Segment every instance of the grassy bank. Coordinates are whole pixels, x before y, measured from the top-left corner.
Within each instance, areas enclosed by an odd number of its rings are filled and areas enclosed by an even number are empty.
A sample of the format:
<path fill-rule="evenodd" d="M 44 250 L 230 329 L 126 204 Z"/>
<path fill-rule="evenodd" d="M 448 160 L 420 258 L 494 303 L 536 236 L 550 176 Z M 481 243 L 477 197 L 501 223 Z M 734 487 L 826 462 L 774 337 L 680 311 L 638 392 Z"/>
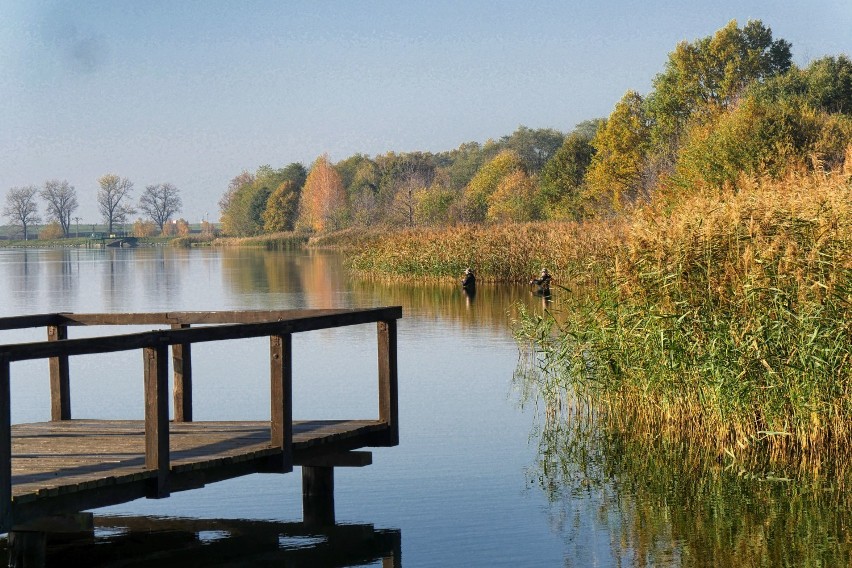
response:
<path fill-rule="evenodd" d="M 756 448 L 814 463 L 827 454 L 852 454 L 852 223 L 852 184 L 848 173 L 828 176 L 821 174 L 792 176 L 780 182 L 745 182 L 737 194 L 695 196 L 667 210 L 651 207 L 638 211 L 624 227 L 605 231 L 601 247 L 578 253 L 588 255 L 587 271 L 597 274 L 597 284 L 583 294 L 565 295 L 559 308 L 545 315 L 527 314 L 517 322 L 516 335 L 534 350 L 535 364 L 549 372 L 540 374 L 540 388 L 549 393 L 565 388 L 613 421 L 654 436 L 666 431 L 731 455 Z"/>

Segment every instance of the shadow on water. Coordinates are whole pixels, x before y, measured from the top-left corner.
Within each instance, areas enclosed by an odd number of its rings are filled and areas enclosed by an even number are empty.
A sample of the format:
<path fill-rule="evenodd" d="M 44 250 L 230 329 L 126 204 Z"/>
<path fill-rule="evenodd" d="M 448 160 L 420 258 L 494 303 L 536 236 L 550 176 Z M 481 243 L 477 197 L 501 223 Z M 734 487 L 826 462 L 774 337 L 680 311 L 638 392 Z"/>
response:
<path fill-rule="evenodd" d="M 566 542 L 566 566 L 583 566 L 593 561 L 601 565 L 634 566 L 742 567 L 760 566 L 852 566 L 852 495 L 848 492 L 849 474 L 845 467 L 824 468 L 818 476 L 801 471 L 783 471 L 760 455 L 748 464 L 704 452 L 689 441 L 688 433 L 677 440 L 662 435 L 650 438 L 633 434 L 622 421 L 618 427 L 564 392 L 542 392 L 527 384 L 519 384 L 520 392 L 532 395 L 539 414 L 531 441 L 538 446 L 537 456 L 527 472 L 527 486 L 542 491 L 548 499 L 550 527 Z M 516 374 L 519 381 L 529 380 L 529 369 Z M 610 556 L 601 562 L 601 548 Z"/>
<path fill-rule="evenodd" d="M 93 568 L 120 567 L 124 568 L 156 566 L 160 568 L 297 566 L 324 567 L 347 567 L 378 563 L 387 568 L 401 566 L 401 532 L 397 529 L 377 529 L 369 524 L 344 524 L 315 528 L 300 522 L 281 522 L 254 520 L 198 519 L 143 517 L 95 517 L 95 536 L 48 541 L 45 566 L 87 566 Z M 8 554 L 4 540 L 0 561 L 5 567 Z"/>

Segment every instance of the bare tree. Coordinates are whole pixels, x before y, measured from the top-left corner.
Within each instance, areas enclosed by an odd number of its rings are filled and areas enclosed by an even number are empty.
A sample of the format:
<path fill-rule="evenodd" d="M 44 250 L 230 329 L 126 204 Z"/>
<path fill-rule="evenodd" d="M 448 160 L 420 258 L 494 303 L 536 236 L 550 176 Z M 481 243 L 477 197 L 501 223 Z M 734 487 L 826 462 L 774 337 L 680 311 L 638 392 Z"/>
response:
<path fill-rule="evenodd" d="M 133 183 L 126 178 L 121 178 L 114 174 L 106 174 L 97 180 L 100 186 L 97 196 L 98 207 L 108 227 L 108 232 L 113 233 L 113 223 L 124 223 L 129 216 L 135 213 L 135 209 L 125 202 L 133 188 Z"/>
<path fill-rule="evenodd" d="M 40 218 L 37 212 L 37 206 L 35 199 L 39 189 L 35 186 L 28 186 L 24 187 L 14 187 L 9 190 L 6 197 L 6 205 L 3 210 L 2 214 L 10 220 L 13 225 L 21 226 L 24 240 L 28 240 L 28 227 L 33 224 L 40 223 Z"/>
<path fill-rule="evenodd" d="M 79 206 L 76 196 L 75 188 L 66 180 L 61 181 L 57 180 L 50 180 L 45 182 L 44 186 L 39 195 L 46 201 L 47 207 L 47 217 L 49 221 L 58 221 L 65 237 L 69 236 L 71 215 Z"/>
<path fill-rule="evenodd" d="M 145 190 L 139 201 L 139 209 L 150 217 L 150 218 L 159 228 L 161 233 L 164 226 L 174 214 L 180 212 L 182 207 L 182 202 L 179 195 L 179 191 L 172 183 L 165 183 L 161 184 L 151 185 L 146 186 Z"/>

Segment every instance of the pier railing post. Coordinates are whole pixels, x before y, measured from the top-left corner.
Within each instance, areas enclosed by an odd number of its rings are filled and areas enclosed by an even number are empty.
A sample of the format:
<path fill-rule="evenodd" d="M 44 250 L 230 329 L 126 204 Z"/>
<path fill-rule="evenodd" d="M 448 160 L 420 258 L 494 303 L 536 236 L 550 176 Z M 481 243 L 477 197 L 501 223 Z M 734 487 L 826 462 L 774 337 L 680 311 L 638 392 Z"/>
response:
<path fill-rule="evenodd" d="M 174 384 L 173 388 L 174 408 L 174 422 L 192 422 L 192 378 L 191 343 L 173 344 L 172 349 Z M 184 329 L 189 328 L 190 324 L 173 324 L 171 329 Z"/>
<path fill-rule="evenodd" d="M 398 414 L 397 342 L 397 320 L 378 321 L 378 376 L 379 416 L 380 421 L 386 422 L 390 428 L 387 443 L 392 446 L 399 444 Z"/>
<path fill-rule="evenodd" d="M 289 472 L 293 470 L 292 417 L 293 410 L 292 397 L 292 336 L 289 332 L 285 334 L 270 336 L 270 366 L 271 388 L 271 446 L 282 449 L 282 463 L 281 472 Z"/>
<path fill-rule="evenodd" d="M 51 421 L 71 420 L 70 394 L 69 361 L 68 355 L 49 358 L 50 387 L 51 397 Z M 48 333 L 48 341 L 64 340 L 68 338 L 66 325 L 49 325 L 47 329 Z"/>
<path fill-rule="evenodd" d="M 144 347 L 145 423 L 145 460 L 146 468 L 157 472 L 149 497 L 160 498 L 169 496 L 169 432 L 168 409 L 168 345 L 160 345 L 155 347 Z"/>
<path fill-rule="evenodd" d="M 5 532 L 11 529 L 13 521 L 12 514 L 12 478 L 11 459 L 12 447 L 11 422 L 10 359 L 0 353 L 0 532 Z"/>

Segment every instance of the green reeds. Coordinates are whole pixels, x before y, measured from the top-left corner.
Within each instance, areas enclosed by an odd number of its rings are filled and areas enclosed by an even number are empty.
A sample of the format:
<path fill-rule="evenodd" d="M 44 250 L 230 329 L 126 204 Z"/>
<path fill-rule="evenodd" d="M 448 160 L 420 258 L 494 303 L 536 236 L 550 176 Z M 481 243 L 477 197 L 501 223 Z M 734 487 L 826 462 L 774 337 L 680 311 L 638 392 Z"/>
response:
<path fill-rule="evenodd" d="M 688 432 L 689 439 L 731 455 L 757 448 L 817 465 L 826 454 L 852 455 L 852 185 L 848 174 L 789 176 L 782 182 L 744 181 L 738 194 L 695 196 L 665 212 L 652 206 L 637 211 L 614 243 L 599 248 L 613 252 L 608 258 L 589 252 L 587 269 L 598 275 L 597 285 L 583 293 L 562 297 L 562 306 L 544 315 L 524 314 L 516 324 L 516 336 L 537 353 L 539 365 L 551 371 L 540 379 L 568 389 L 609 417 L 655 436 L 662 432 Z"/>

